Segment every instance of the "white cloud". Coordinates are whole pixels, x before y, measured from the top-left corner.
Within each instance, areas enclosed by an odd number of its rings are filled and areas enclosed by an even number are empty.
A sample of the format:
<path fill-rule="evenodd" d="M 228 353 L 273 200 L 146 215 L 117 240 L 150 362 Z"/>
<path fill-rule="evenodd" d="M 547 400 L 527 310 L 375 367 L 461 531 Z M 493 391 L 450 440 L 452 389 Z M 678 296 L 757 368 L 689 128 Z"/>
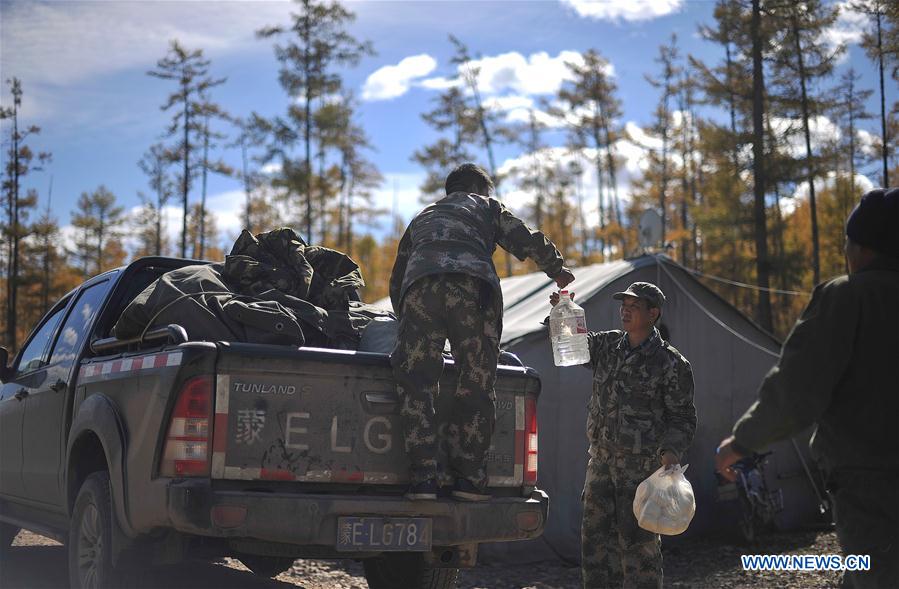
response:
<path fill-rule="evenodd" d="M 477 84 L 480 92 L 486 95 L 499 95 L 511 93 L 523 95 L 553 95 L 565 81 L 572 78 L 566 63 L 571 62 L 579 65 L 583 63 L 583 57 L 578 51 L 561 51 L 554 57 L 545 52 L 534 53 L 527 57 L 517 52 L 509 52 L 494 56 L 483 57 L 469 62 L 468 67 L 478 70 Z M 460 83 L 448 78 L 436 77 L 422 81 L 421 85 L 427 89 L 440 90 Z M 608 71 L 611 74 L 615 73 L 610 64 Z"/>
<path fill-rule="evenodd" d="M 858 129 L 856 133 L 858 144 L 858 148 L 860 152 L 872 158 L 880 157 L 880 136 L 872 133 L 863 129 Z"/>
<path fill-rule="evenodd" d="M 437 67 L 437 61 L 426 53 L 404 58 L 396 65 L 383 66 L 368 76 L 363 87 L 362 96 L 363 100 L 387 100 L 401 96 L 409 90 L 414 80 L 428 75 Z"/>
<path fill-rule="evenodd" d="M 631 199 L 632 183 L 641 176 L 648 166 L 648 152 L 656 143 L 655 139 L 644 134 L 634 122 L 629 122 L 624 126 L 640 143 L 627 138 L 620 139 L 614 144 L 613 151 L 619 163 L 616 175 L 616 186 L 620 209 L 622 213 Z M 583 171 L 575 186 L 582 199 L 585 222 L 588 227 L 596 227 L 598 223 L 598 184 L 595 165 L 596 150 L 591 148 L 581 150 L 580 154 L 574 153 L 565 147 L 547 147 L 536 152 L 536 158 L 543 163 L 552 162 L 556 167 L 565 168 L 575 161 L 582 167 Z M 533 206 L 535 195 L 532 191 L 521 189 L 520 182 L 525 172 L 533 167 L 535 154 L 525 153 L 504 161 L 497 172 L 506 177 L 503 186 L 502 198 L 507 205 L 519 214 L 524 214 L 527 209 Z M 606 206 L 610 206 L 613 193 L 606 180 L 604 187 L 604 198 Z M 610 209 L 607 214 L 612 218 Z"/>
<path fill-rule="evenodd" d="M 583 65 L 583 56 L 577 51 L 561 51 L 554 57 L 543 51 L 526 56 L 515 51 L 493 56 L 483 57 L 469 62 L 468 67 L 478 71 L 477 83 L 485 106 L 496 111 L 504 112 L 508 122 L 528 123 L 532 111 L 539 123 L 548 128 L 564 127 L 568 122 L 539 108 L 535 96 L 556 94 L 561 86 L 572 78 L 568 63 Z M 429 78 L 416 83 L 420 87 L 437 91 L 466 85 L 461 79 L 462 67 L 458 67 L 459 74 L 456 78 L 437 77 Z M 606 75 L 615 76 L 613 65 L 607 64 Z"/>
<path fill-rule="evenodd" d="M 40 3 L 4 3 L 3 16 L 2 65 L 5 72 L 27 78 L 28 82 L 60 85 L 136 67 L 149 69 L 164 55 L 171 39 L 177 39 L 188 49 L 203 48 L 205 53 L 213 57 L 248 49 L 271 51 L 270 46 L 255 39 L 254 32 L 263 26 L 286 23 L 291 9 L 290 4 L 274 2 L 62 2 Z"/>
<path fill-rule="evenodd" d="M 839 12 L 836 22 L 822 33 L 822 38 L 828 46 L 835 47 L 841 43 L 850 44 L 856 44 L 861 42 L 863 34 L 871 25 L 870 17 L 851 9 L 852 0 L 842 0 L 837 5 Z M 844 53 L 842 59 L 846 59 L 847 53 Z"/>
<path fill-rule="evenodd" d="M 259 171 L 262 175 L 272 176 L 280 173 L 282 169 L 282 162 L 271 162 L 262 166 Z"/>
<path fill-rule="evenodd" d="M 560 0 L 563 5 L 572 9 L 580 16 L 597 20 L 618 21 L 635 21 L 648 20 L 677 12 L 683 7 L 683 0 Z"/>
<path fill-rule="evenodd" d="M 459 87 L 463 85 L 462 79 L 454 78 L 435 77 L 423 80 L 418 84 L 422 87 L 426 89 L 440 91 L 455 87 Z"/>
<path fill-rule="evenodd" d="M 796 185 L 791 199 L 783 199 L 781 202 L 781 207 L 784 214 L 788 215 L 794 212 L 799 202 L 808 200 L 809 194 L 808 182 L 804 181 Z M 837 176 L 837 172 L 831 171 L 824 177 L 816 177 L 814 181 L 816 192 L 820 199 L 820 193 L 825 189 L 832 189 L 835 184 Z M 860 195 L 874 188 L 875 184 L 866 176 L 858 173 L 855 176 L 856 192 Z"/>
<path fill-rule="evenodd" d="M 787 140 L 786 151 L 792 158 L 801 159 L 806 156 L 806 149 L 804 135 L 802 131 L 802 123 L 800 119 L 794 119 L 778 117 L 772 117 L 771 122 L 772 129 L 776 135 Z M 809 127 L 812 150 L 816 151 L 829 144 L 840 140 L 842 133 L 839 128 L 832 120 L 825 116 L 821 115 L 809 119 Z"/>

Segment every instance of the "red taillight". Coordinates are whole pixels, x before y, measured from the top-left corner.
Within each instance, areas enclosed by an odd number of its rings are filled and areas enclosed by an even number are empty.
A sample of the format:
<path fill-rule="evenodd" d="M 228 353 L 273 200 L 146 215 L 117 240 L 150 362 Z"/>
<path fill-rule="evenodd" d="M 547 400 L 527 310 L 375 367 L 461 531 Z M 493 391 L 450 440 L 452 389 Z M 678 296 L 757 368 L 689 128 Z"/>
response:
<path fill-rule="evenodd" d="M 525 398 L 525 432 L 524 430 L 525 442 L 523 483 L 526 485 L 535 485 L 537 481 L 538 459 L 538 436 L 537 415 L 536 398 L 529 396 Z"/>
<path fill-rule="evenodd" d="M 186 381 L 178 395 L 172 414 L 164 448 L 160 471 L 163 476 L 173 477 L 204 476 L 209 474 L 210 467 L 209 454 L 210 428 L 213 394 L 213 381 L 211 376 L 205 374 Z"/>

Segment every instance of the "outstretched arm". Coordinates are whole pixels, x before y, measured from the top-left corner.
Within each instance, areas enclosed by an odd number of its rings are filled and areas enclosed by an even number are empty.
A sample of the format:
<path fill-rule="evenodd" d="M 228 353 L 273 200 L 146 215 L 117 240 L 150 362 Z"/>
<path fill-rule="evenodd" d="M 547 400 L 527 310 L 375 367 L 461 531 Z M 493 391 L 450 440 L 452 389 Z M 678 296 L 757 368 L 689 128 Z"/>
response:
<path fill-rule="evenodd" d="M 573 280 L 573 275 L 564 265 L 563 257 L 556 247 L 541 231 L 532 229 L 496 199 L 491 199 L 491 204 L 494 210 L 497 233 L 497 243 L 522 261 L 529 258 L 535 261 L 540 269 L 553 279 L 560 279 L 564 284 L 557 280 L 557 284 L 561 287 L 566 285 Z"/>

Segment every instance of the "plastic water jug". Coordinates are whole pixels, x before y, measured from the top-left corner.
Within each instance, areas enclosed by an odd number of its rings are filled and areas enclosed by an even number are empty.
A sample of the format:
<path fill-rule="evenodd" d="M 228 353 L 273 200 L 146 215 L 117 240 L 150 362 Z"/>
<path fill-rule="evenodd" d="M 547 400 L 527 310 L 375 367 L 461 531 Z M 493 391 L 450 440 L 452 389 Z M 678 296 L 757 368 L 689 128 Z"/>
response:
<path fill-rule="evenodd" d="M 554 358 L 555 366 L 568 366 L 584 364 L 590 361 L 585 315 L 583 308 L 573 302 L 567 289 L 560 292 L 560 300 L 552 309 L 550 315 L 550 335 Z"/>

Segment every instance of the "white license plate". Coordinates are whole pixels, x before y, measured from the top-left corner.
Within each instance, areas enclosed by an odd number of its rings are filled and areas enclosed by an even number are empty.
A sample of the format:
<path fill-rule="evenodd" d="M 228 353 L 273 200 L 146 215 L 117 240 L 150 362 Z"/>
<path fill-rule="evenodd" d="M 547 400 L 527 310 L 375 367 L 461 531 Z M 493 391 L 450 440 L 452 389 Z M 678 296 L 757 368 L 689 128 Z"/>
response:
<path fill-rule="evenodd" d="M 366 517 L 339 517 L 338 522 L 336 549 L 340 551 L 427 551 L 431 549 L 432 520 L 427 518 L 388 518 Z"/>

